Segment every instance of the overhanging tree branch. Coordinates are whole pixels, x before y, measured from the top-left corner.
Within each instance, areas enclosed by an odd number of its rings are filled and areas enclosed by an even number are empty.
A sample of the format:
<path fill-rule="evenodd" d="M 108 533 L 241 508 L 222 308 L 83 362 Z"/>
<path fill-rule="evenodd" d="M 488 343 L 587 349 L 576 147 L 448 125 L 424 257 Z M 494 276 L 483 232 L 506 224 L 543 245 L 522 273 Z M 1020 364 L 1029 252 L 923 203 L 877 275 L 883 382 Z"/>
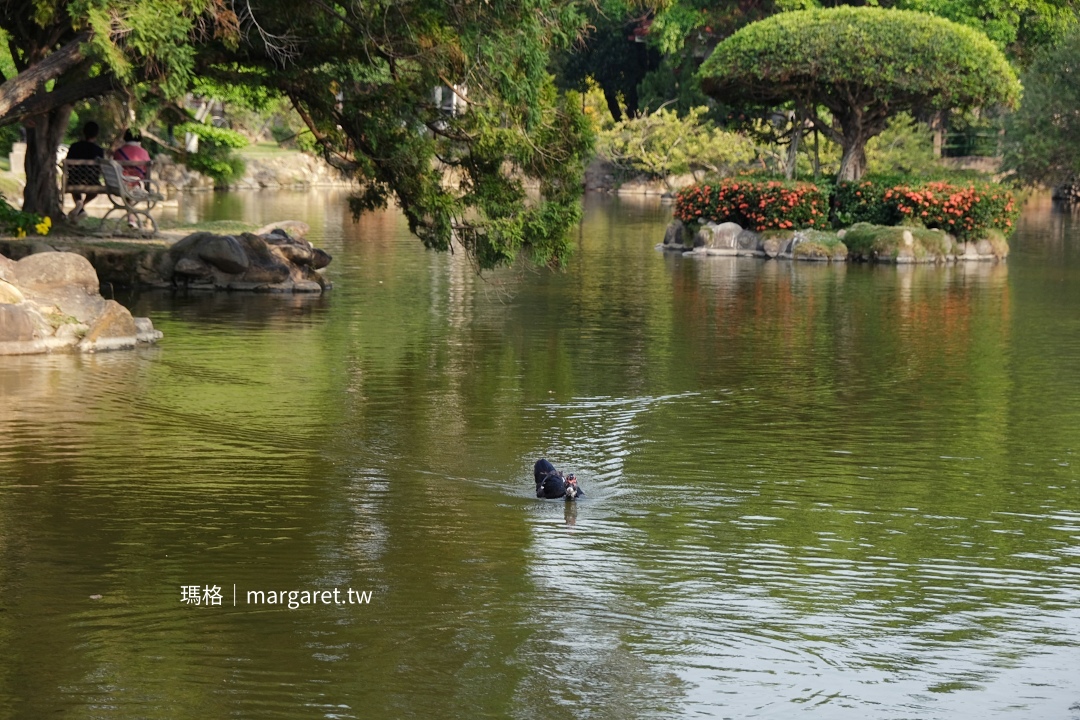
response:
<path fill-rule="evenodd" d="M 42 60 L 27 67 L 12 78 L 0 85 L 0 122 L 7 123 L 9 114 L 17 106 L 25 102 L 37 93 L 43 84 L 60 76 L 83 61 L 85 57 L 82 46 L 90 37 L 88 33 L 82 33 L 58 50 L 48 55 Z"/>
<path fill-rule="evenodd" d="M 0 125 L 5 125 L 20 121 L 27 117 L 44 113 L 64 105 L 69 105 L 82 100 L 107 94 L 118 90 L 121 86 L 117 79 L 110 74 L 95 77 L 85 81 L 66 85 L 48 93 L 40 93 L 9 109 L 8 113 L 0 118 Z"/>

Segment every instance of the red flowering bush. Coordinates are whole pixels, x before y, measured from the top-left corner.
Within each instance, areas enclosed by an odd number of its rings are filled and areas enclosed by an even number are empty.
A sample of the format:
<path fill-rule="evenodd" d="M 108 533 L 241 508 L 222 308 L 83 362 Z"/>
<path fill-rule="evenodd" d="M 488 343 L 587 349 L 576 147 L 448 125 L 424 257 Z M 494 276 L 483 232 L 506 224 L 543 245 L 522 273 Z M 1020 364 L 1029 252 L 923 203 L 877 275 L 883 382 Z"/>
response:
<path fill-rule="evenodd" d="M 903 218 L 913 220 L 929 228 L 940 228 L 960 239 L 967 240 L 985 237 L 986 231 L 995 228 L 1006 233 L 1010 232 L 1019 213 L 1019 209 L 1011 192 L 994 185 L 972 185 L 960 187 L 944 182 L 932 182 L 916 187 L 900 185 L 887 190 L 882 198 L 885 203 L 896 208 Z"/>
<path fill-rule="evenodd" d="M 676 193 L 674 216 L 684 222 L 734 222 L 750 230 L 828 228 L 828 195 L 815 185 L 808 183 L 785 183 L 777 181 L 750 181 L 734 179 L 727 179 L 713 183 L 686 187 Z"/>

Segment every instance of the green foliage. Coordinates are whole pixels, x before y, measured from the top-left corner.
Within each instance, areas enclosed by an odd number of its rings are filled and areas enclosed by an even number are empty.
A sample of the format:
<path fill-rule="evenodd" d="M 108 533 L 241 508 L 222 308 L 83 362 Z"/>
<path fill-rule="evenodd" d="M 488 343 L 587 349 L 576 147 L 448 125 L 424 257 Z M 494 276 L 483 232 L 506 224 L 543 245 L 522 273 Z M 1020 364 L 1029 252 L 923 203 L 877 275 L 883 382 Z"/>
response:
<path fill-rule="evenodd" d="M 869 7 L 843 7 L 780 14 L 747 26 L 717 46 L 700 70 L 704 89 L 717 99 L 769 106 L 792 101 L 812 116 L 820 105 L 830 110 L 834 126 L 817 123 L 845 148 L 840 170 L 841 179 L 857 179 L 865 169 L 864 143 L 884 130 L 888 119 L 899 112 L 995 105 L 1015 106 L 1020 94 L 1020 84 L 1001 51 L 977 30 L 922 13 Z"/>
<path fill-rule="evenodd" d="M 13 144 L 19 140 L 20 136 L 20 127 L 16 125 L 7 125 L 0 128 L 0 155 L 5 157 L 11 152 Z"/>
<path fill-rule="evenodd" d="M 226 20 L 217 27 L 223 37 L 235 42 L 237 37 L 224 14 L 222 4 L 207 0 L 71 0 L 66 2 L 35 0 L 39 17 L 47 18 L 47 22 L 63 22 L 68 16 L 75 30 L 91 30 L 88 46 L 92 54 L 124 83 L 133 83 L 138 80 L 151 80 L 167 97 L 180 97 L 187 90 L 194 75 L 196 48 L 192 41 L 193 34 L 210 30 L 214 20 Z"/>
<path fill-rule="evenodd" d="M 187 153 L 181 158 L 185 165 L 214 179 L 216 185 L 225 186 L 242 176 L 245 169 L 244 161 L 233 151 L 248 146 L 248 140 L 240 133 L 224 128 L 218 128 L 208 124 L 189 122 L 177 126 L 174 130 L 177 134 L 191 133 L 199 137 L 199 148 L 197 153 Z"/>
<path fill-rule="evenodd" d="M 1056 45 L 1077 25 L 1077 3 L 1072 0 L 900 0 L 894 3 L 883 3 L 897 8 L 931 13 L 982 31 L 997 45 L 1022 65 L 1026 64 L 1039 49 Z"/>
<path fill-rule="evenodd" d="M 698 107 L 682 118 L 672 110 L 663 109 L 651 114 L 616 123 L 611 129 L 600 132 L 597 143 L 597 151 L 600 156 L 624 169 L 647 173 L 655 178 L 701 170 L 716 174 L 731 172 L 739 166 L 749 162 L 755 157 L 755 145 L 743 135 L 722 130 L 703 118 L 707 111 L 706 107 Z"/>
<path fill-rule="evenodd" d="M 929 258 L 943 259 L 954 248 L 945 231 L 914 227 L 879 226 L 867 223 L 857 223 L 848 229 L 843 239 L 852 256 L 865 259 L 890 258 L 894 260 L 904 251 L 913 259 L 922 260 Z M 910 233 L 911 241 L 910 247 L 905 240 L 905 232 Z M 1005 243 L 1002 255 L 1007 254 L 1007 245 Z"/>
<path fill-rule="evenodd" d="M 777 181 L 755 181 L 728 179 L 684 188 L 676 193 L 674 215 L 685 223 L 698 222 L 735 222 L 746 228 L 760 231 L 779 229 L 828 228 L 828 195 L 816 185 L 808 183 L 785 183 Z"/>
<path fill-rule="evenodd" d="M 939 172 L 941 165 L 939 160 L 934 154 L 932 132 L 926 124 L 915 122 L 907 112 L 890 118 L 881 134 L 869 139 L 866 149 L 868 165 L 868 173 L 877 175 L 896 174 L 919 175 Z"/>
<path fill-rule="evenodd" d="M 47 235 L 52 227 L 51 218 L 28 212 L 24 212 L 11 206 L 1 192 L 0 195 L 0 233 L 9 234 L 19 237 L 23 237 L 31 233 L 35 233 L 39 235 Z"/>
<path fill-rule="evenodd" d="M 547 69 L 552 51 L 567 48 L 580 37 L 585 21 L 579 4 L 570 0 L 538 0 L 526 4 L 501 0 L 477 4 L 409 2 L 395 3 L 332 3 L 299 13 L 294 2 L 267 0 L 260 4 L 259 26 L 272 42 L 243 44 L 226 54 L 230 61 L 208 64 L 204 73 L 222 83 L 234 78 L 238 67 L 261 84 L 288 96 L 317 140 L 324 157 L 358 181 L 360 189 L 350 206 L 358 213 L 385 206 L 391 198 L 403 212 L 412 231 L 430 248 L 447 251 L 456 242 L 483 268 L 508 263 L 522 253 L 541 263 L 558 263 L 570 250 L 569 230 L 579 221 L 583 169 L 594 139 L 578 93 L 559 94 Z M 458 110 L 450 114 L 433 99 L 433 88 L 457 86 Z M 539 191 L 526 193 L 526 182 Z M 289 54 L 303 52 L 302 62 Z"/>
<path fill-rule="evenodd" d="M 885 201 L 885 194 L 905 180 L 898 176 L 873 177 L 869 176 L 857 181 L 843 181 L 836 183 L 832 196 L 832 216 L 836 225 L 842 227 L 859 223 L 867 223 L 886 226 L 898 225 L 903 218 L 894 205 Z"/>
<path fill-rule="evenodd" d="M 729 92 L 769 103 L 802 98 L 817 102 L 840 114 L 853 106 L 846 93 L 877 106 L 891 102 L 891 114 L 914 107 L 955 108 L 995 104 L 1014 105 L 1019 99 L 1020 87 L 1015 74 L 1002 54 L 981 32 L 923 13 L 866 7 L 843 7 L 831 9 L 784 13 L 750 25 L 721 43 L 700 69 L 708 90 L 717 95 Z"/>
<path fill-rule="evenodd" d="M 1060 46 L 1039 56 L 1024 77 L 1025 93 L 1021 108 L 1008 120 L 1006 134 L 1007 139 L 1003 166 L 1025 184 L 1054 184 L 1063 182 L 1080 173 L 1080 32 L 1075 32 Z"/>

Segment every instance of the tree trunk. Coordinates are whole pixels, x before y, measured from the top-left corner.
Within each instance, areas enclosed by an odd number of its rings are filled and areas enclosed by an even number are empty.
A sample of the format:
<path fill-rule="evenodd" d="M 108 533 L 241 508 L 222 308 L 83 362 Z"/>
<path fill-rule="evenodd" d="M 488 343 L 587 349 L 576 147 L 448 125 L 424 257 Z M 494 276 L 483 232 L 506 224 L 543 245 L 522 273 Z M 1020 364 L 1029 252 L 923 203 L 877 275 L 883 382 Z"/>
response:
<path fill-rule="evenodd" d="M 792 128 L 792 135 L 788 146 L 784 172 L 786 180 L 791 180 L 795 178 L 797 167 L 798 150 L 803 130 L 803 121 L 801 115 L 796 112 L 791 116 Z"/>
<path fill-rule="evenodd" d="M 865 150 L 866 144 L 871 135 L 860 133 L 852 135 L 845 133 L 841 140 L 842 156 L 837 181 L 853 181 L 858 180 L 866 173 L 867 161 Z"/>
<path fill-rule="evenodd" d="M 22 210 L 56 218 L 62 213 L 56 156 L 58 147 L 66 131 L 72 109 L 72 105 L 65 105 L 29 118 L 26 126 L 27 146 L 25 162 L 26 183 Z"/>
<path fill-rule="evenodd" d="M 853 181 L 858 180 L 865 174 L 867 162 L 865 151 L 866 139 L 849 145 L 845 142 L 842 148 L 843 152 L 838 175 L 838 181 Z"/>

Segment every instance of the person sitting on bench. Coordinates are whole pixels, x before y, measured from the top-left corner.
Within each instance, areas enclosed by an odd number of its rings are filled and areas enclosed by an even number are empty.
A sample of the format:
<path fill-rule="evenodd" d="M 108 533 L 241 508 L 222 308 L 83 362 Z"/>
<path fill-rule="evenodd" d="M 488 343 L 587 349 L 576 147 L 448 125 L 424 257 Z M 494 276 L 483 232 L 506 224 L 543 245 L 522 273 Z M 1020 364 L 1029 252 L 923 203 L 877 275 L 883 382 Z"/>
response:
<path fill-rule="evenodd" d="M 113 159 L 118 161 L 136 163 L 131 165 L 123 165 L 123 174 L 129 188 L 136 188 L 147 178 L 149 165 L 151 159 L 149 154 L 141 145 L 141 136 L 127 128 L 124 134 L 124 144 L 113 151 Z M 129 226 L 137 227 L 137 218 L 133 215 L 129 214 L 127 218 Z"/>
<path fill-rule="evenodd" d="M 149 153 L 141 146 L 141 137 L 128 128 L 123 135 L 125 143 L 113 152 L 113 159 L 123 162 L 139 163 L 132 165 L 124 165 L 123 174 L 132 180 L 131 185 L 137 185 L 147 178 L 149 164 L 151 160 Z"/>
<path fill-rule="evenodd" d="M 72 144 L 66 157 L 71 160 L 99 160 L 105 157 L 105 150 L 95 142 L 99 133 L 99 127 L 96 122 L 90 121 L 83 126 L 83 139 Z M 68 170 L 68 184 L 73 185 L 91 186 L 102 184 L 100 171 L 95 165 L 73 165 Z M 76 206 L 68 216 L 71 221 L 77 221 L 86 215 L 84 205 L 96 197 L 98 193 L 88 192 L 84 195 L 80 192 L 71 192 L 72 197 Z"/>

